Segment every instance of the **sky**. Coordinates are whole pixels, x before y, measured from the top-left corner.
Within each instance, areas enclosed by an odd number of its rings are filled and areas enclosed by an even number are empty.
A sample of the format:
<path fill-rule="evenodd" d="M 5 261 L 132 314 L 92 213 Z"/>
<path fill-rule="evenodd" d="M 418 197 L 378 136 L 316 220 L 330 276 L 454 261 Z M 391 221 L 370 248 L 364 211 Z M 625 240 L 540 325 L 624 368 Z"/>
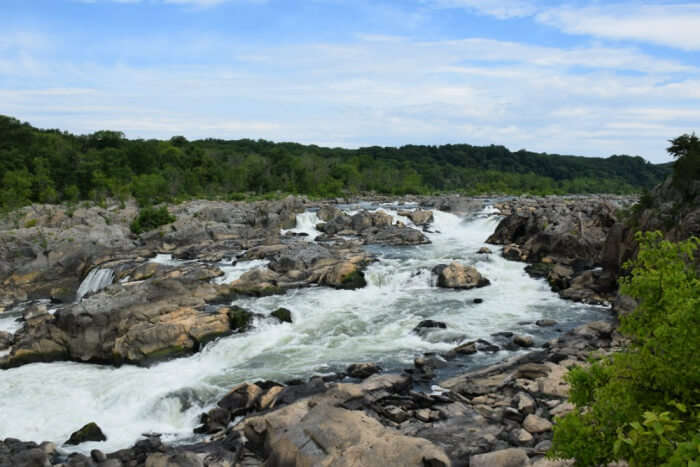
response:
<path fill-rule="evenodd" d="M 477 145 L 499 144 L 517 150 L 605 157 L 614 154 L 639 155 L 653 162 L 671 161 L 665 150 L 671 138 L 700 129 L 700 2 L 661 1 L 425 0 L 0 0 L 0 112 L 42 128 L 56 128 L 82 134 L 104 129 L 121 130 L 130 138 L 251 138 L 353 148 L 374 145 L 467 143 Z"/>

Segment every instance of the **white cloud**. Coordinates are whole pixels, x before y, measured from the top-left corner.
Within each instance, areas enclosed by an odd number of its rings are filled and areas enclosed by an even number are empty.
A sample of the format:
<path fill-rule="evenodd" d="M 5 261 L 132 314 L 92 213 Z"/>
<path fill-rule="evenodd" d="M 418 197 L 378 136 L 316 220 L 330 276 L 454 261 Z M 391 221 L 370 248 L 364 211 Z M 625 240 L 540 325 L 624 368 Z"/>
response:
<path fill-rule="evenodd" d="M 169 137 L 177 133 L 189 137 L 258 138 L 344 146 L 459 143 L 497 144 L 540 151 L 604 156 L 616 153 L 639 154 L 657 161 L 665 161 L 666 140 L 694 129 L 700 120 L 700 70 L 675 60 L 655 58 L 636 49 L 595 46 L 570 49 L 537 46 L 479 38 L 450 41 L 418 41 L 397 37 L 361 37 L 352 43 L 273 46 L 235 45 L 221 36 L 173 37 L 178 44 L 179 65 L 138 65 L 61 61 L 45 55 L 28 53 L 25 61 L 6 57 L 0 51 L 0 74 L 4 79 L 0 93 L 1 111 L 40 126 L 85 133 L 107 128 L 123 130 L 131 137 Z M 98 44 L 107 56 L 114 55 L 112 49 L 132 52 L 136 64 L 168 53 L 169 42 L 139 37 L 113 44 Z M 191 56 L 218 57 L 216 65 L 189 65 Z M 635 73 L 617 73 L 620 67 Z"/>
<path fill-rule="evenodd" d="M 569 34 L 580 34 L 609 39 L 622 39 L 653 43 L 680 49 L 696 51 L 700 49 L 700 4 L 641 4 L 619 3 L 611 4 L 607 3 L 603 6 L 599 5 L 580 7 L 568 6 L 542 10 L 537 14 L 536 19 L 545 24 L 556 27 Z"/>
<path fill-rule="evenodd" d="M 530 16 L 536 12 L 537 8 L 533 2 L 526 0 L 428 0 L 428 3 L 439 8 L 466 8 L 485 15 L 494 16 L 500 19 L 506 19 L 518 17 Z"/>

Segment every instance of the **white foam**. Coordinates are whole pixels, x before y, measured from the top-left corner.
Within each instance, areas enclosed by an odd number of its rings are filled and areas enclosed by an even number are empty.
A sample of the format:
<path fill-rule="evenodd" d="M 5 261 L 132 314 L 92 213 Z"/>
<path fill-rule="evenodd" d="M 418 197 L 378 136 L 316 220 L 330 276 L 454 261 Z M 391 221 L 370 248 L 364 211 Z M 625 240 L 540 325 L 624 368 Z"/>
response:
<path fill-rule="evenodd" d="M 99 291 L 110 285 L 114 282 L 114 273 L 112 269 L 108 268 L 93 268 L 81 283 L 76 294 L 76 301 L 79 301 L 88 294 L 91 294 Z"/>
<path fill-rule="evenodd" d="M 282 229 L 281 234 L 283 235 L 289 232 L 300 234 L 306 234 L 305 239 L 309 241 L 315 240 L 322 233 L 315 228 L 321 221 L 315 211 L 308 211 L 296 215 L 296 226 L 291 229 Z"/>
<path fill-rule="evenodd" d="M 170 266 L 179 266 L 186 263 L 182 260 L 173 259 L 173 254 L 157 254 L 155 257 L 150 259 L 149 262 Z"/>
<path fill-rule="evenodd" d="M 241 261 L 234 264 L 228 263 L 230 264 L 221 263 L 219 267 L 224 273 L 224 275 L 214 279 L 214 283 L 219 284 L 229 284 L 238 279 L 246 272 L 261 267 L 267 266 L 270 262 L 267 260 L 252 260 L 250 261 Z"/>

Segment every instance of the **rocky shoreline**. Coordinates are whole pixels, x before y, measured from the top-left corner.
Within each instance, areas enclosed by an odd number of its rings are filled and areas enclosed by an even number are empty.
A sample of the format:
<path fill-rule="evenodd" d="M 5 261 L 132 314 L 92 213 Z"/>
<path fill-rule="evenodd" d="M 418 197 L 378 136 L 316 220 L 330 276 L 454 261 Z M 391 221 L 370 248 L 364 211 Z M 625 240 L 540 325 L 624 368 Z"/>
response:
<path fill-rule="evenodd" d="M 300 198 L 246 204 L 194 201 L 170 208 L 178 219 L 174 224 L 136 237 L 126 227 L 136 211 L 132 205 L 124 209 L 82 208 L 69 213 L 59 206 L 28 207 L 0 225 L 0 264 L 0 296 L 6 311 L 27 300 L 50 299 L 24 308 L 21 329 L 0 338 L 0 368 L 10 368 L 33 362 L 66 360 L 104 364 L 146 364 L 199 351 L 210 340 L 247 329 L 251 315 L 228 304 L 237 296 L 264 296 L 302 287 L 355 288 L 365 286 L 364 270 L 374 259 L 364 245 L 419 245 L 429 241 L 422 231 L 431 229 L 431 208 L 466 213 L 484 205 L 484 200 L 456 197 L 405 198 L 410 207 L 402 213 L 414 227 L 396 223 L 386 213 L 361 210 L 351 215 L 338 210 L 335 202 L 313 202 Z M 534 344 L 524 336 L 503 334 L 488 341 L 464 342 L 448 353 L 423 355 L 401 374 L 383 374 L 375 364 L 361 363 L 340 373 L 306 381 L 242 383 L 203 416 L 198 432 L 209 435 L 208 440 L 191 445 L 166 445 L 156 436 L 147 437 L 132 448 L 105 455 L 101 451 L 66 456 L 50 442 L 39 445 L 10 439 L 0 442 L 0 465 L 197 466 L 260 465 L 569 465 L 542 459 L 549 446 L 553 418 L 570 410 L 562 377 L 570 365 L 584 364 L 589 352 L 611 352 L 621 344 L 613 322 L 594 322 L 572 330 L 534 350 L 498 364 L 437 382 L 435 372 L 456 357 L 502 348 L 525 349 Z M 599 197 L 510 198 L 493 204 L 505 216 L 488 242 L 503 245 L 504 258 L 529 262 L 528 272 L 544 279 L 565 299 L 601 304 L 615 302 L 616 313 L 634 306 L 616 295 L 616 277 L 604 265 L 608 239 L 619 209 L 632 203 L 631 198 Z M 465 289 L 487 285 L 488 279 L 456 262 L 435 268 L 438 285 Z M 318 213 L 320 236 L 312 243 L 293 230 L 297 214 L 311 209 Z M 75 302 L 79 286 L 89 273 L 100 269 L 112 271 L 112 282 Z M 226 261 L 265 262 L 227 284 L 216 282 L 224 273 L 214 265 Z M 172 264 L 151 261 L 159 253 L 180 260 Z M 434 392 L 417 392 L 418 385 L 437 384 Z"/>

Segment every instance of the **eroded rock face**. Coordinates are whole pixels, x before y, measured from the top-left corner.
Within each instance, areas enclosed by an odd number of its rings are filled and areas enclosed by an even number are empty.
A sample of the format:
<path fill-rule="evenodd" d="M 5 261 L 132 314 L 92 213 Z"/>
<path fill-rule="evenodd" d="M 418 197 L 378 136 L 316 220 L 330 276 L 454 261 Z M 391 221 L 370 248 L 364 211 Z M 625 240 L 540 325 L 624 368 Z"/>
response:
<path fill-rule="evenodd" d="M 0 360 L 0 366 L 9 367 L 35 361 L 71 360 L 110 363 L 146 363 L 194 352 L 211 339 L 230 333 L 232 329 L 227 308 L 210 309 L 206 307 L 206 300 L 216 295 L 216 289 L 206 281 L 182 281 L 174 279 L 160 279 L 132 284 L 117 284 L 76 304 L 57 311 L 54 316 L 46 315 L 44 319 L 27 321 L 24 327 L 16 333 L 11 354 Z"/>
<path fill-rule="evenodd" d="M 433 273 L 437 275 L 437 283 L 438 287 L 458 289 L 468 289 L 482 287 L 489 285 L 490 281 L 481 275 L 474 267 L 461 264 L 453 261 L 450 265 L 439 265 L 433 268 Z"/>
<path fill-rule="evenodd" d="M 393 218 L 388 214 L 382 211 L 361 211 L 351 216 L 338 210 L 334 211 L 326 210 L 323 214 L 327 222 L 318 225 L 317 229 L 326 235 L 316 240 L 335 240 L 338 236 L 351 237 L 356 237 L 366 244 L 395 245 L 416 245 L 430 243 L 429 239 L 420 231 L 403 225 L 393 224 Z M 424 214 L 417 214 L 417 220 L 424 220 L 420 216 Z M 433 212 L 425 211 L 432 215 Z"/>
<path fill-rule="evenodd" d="M 532 263 L 525 269 L 535 277 L 545 277 L 555 291 L 564 298 L 595 304 L 610 302 L 614 297 L 617 286 L 614 274 L 596 267 L 606 261 L 604 257 L 616 255 L 606 243 L 608 236 L 615 233 L 616 211 L 632 202 L 624 198 L 572 198 L 520 199 L 500 205 L 501 211 L 509 213 L 501 222 L 487 242 L 504 245 L 503 256 L 507 259 Z M 580 278 L 582 274 L 587 274 L 586 279 Z"/>

